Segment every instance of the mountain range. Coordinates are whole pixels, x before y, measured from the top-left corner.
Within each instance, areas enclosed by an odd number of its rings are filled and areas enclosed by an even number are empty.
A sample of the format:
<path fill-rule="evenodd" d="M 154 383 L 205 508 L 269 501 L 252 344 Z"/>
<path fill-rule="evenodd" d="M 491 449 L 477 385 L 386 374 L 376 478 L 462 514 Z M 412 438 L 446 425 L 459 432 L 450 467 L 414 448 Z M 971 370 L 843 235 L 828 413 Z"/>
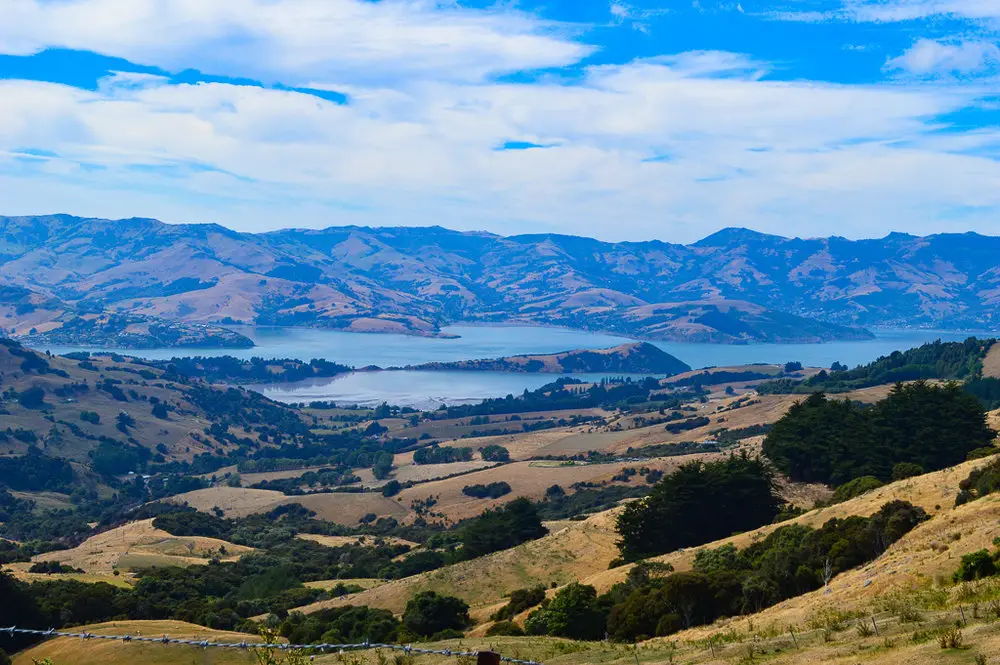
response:
<path fill-rule="evenodd" d="M 443 325 L 457 322 L 546 324 L 617 333 L 643 339 L 730 343 L 808 342 L 871 337 L 865 327 L 992 328 L 1000 299 L 1000 238 L 969 233 L 917 237 L 898 233 L 870 241 L 839 238 L 791 239 L 731 227 L 687 246 L 659 241 L 610 243 L 582 237 L 546 234 L 507 237 L 483 232 L 461 232 L 435 227 L 291 229 L 265 233 L 242 233 L 214 224 L 176 225 L 149 219 L 104 220 L 53 215 L 0 218 L 0 288 L 0 298 L 13 298 L 0 325 L 17 336 L 27 334 L 28 317 L 16 312 L 46 304 L 62 318 L 86 312 L 119 313 L 200 325 L 252 324 L 317 326 L 354 331 L 438 335 Z M 63 325 L 54 315 L 50 325 L 36 315 L 31 324 L 38 334 Z"/>

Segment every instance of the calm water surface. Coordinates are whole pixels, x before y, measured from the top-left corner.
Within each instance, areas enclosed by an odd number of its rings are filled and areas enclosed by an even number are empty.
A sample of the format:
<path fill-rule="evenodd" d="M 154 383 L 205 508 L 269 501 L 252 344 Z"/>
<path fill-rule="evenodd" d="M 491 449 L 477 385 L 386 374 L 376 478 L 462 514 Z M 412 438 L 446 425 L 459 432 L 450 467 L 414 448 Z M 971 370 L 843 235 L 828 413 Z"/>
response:
<path fill-rule="evenodd" d="M 631 341 L 624 337 L 557 328 L 517 326 L 451 326 L 443 331 L 460 336 L 456 339 L 425 338 L 396 335 L 374 335 L 302 328 L 237 327 L 238 331 L 252 338 L 257 346 L 251 349 L 160 349 L 133 351 L 106 349 L 161 360 L 180 355 L 231 355 L 239 357 L 296 358 L 303 360 L 322 358 L 353 366 L 377 365 L 382 367 L 536 353 L 549 353 L 582 348 L 604 348 Z M 277 400 L 290 401 L 330 400 L 346 404 L 370 404 L 384 402 L 430 409 L 441 403 L 460 403 L 532 390 L 556 379 L 556 375 L 507 374 L 488 372 L 406 372 L 358 373 L 334 379 L 322 379 L 254 388 Z M 661 342 L 655 344 L 695 368 L 756 363 L 782 363 L 795 360 L 808 365 L 829 367 L 835 360 L 850 366 L 866 363 L 893 351 L 907 349 L 938 338 L 947 341 L 962 340 L 974 333 L 919 330 L 879 330 L 875 340 L 818 344 L 762 344 L 741 346 Z M 53 354 L 87 349 L 76 347 L 51 347 Z M 585 380 L 600 376 L 576 375 Z"/>

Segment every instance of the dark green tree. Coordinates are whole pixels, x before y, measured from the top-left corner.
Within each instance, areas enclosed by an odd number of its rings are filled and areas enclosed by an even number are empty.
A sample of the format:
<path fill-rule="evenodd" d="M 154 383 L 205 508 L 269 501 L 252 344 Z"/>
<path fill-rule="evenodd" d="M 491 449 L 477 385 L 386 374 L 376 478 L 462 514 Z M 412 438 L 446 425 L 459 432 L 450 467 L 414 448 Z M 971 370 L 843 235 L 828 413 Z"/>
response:
<path fill-rule="evenodd" d="M 417 594 L 407 602 L 403 615 L 402 622 L 404 626 L 415 634 L 424 637 L 429 637 L 444 630 L 461 630 L 468 626 L 470 622 L 467 603 L 455 597 L 440 595 L 432 591 L 426 591 Z"/>
<path fill-rule="evenodd" d="M 628 505 L 618 519 L 619 547 L 625 561 L 635 561 L 672 551 L 681 547 L 695 546 L 770 523 L 780 510 L 782 502 L 777 495 L 773 473 L 764 461 L 744 455 L 731 456 L 724 460 L 709 463 L 695 462 L 685 464 L 655 485 L 646 499 Z"/>

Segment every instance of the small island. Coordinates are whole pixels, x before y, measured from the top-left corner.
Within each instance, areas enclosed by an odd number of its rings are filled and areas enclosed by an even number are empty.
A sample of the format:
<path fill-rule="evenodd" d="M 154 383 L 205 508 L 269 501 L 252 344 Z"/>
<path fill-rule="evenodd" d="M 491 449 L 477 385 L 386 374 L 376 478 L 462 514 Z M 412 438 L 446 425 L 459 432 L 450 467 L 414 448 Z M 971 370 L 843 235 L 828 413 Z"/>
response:
<path fill-rule="evenodd" d="M 469 360 L 450 362 L 434 362 L 408 366 L 400 369 L 434 371 L 487 371 L 521 373 L 611 373 L 672 375 L 688 371 L 692 368 L 677 358 L 648 342 L 633 342 L 606 349 L 594 350 L 575 350 L 549 354 L 512 356 L 492 359 Z"/>

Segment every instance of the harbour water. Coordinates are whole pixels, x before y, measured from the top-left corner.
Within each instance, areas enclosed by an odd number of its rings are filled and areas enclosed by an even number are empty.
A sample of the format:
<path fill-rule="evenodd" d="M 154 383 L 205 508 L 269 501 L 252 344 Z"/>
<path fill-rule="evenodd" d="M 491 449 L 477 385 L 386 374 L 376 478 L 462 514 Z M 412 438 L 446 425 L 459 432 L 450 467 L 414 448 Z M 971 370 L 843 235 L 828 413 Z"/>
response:
<path fill-rule="evenodd" d="M 604 348 L 631 341 L 625 337 L 550 327 L 518 326 L 452 326 L 443 330 L 456 338 L 428 338 L 397 335 L 371 335 L 309 328 L 245 327 L 236 328 L 253 339 L 257 347 L 250 349 L 157 349 L 136 351 L 105 349 L 150 358 L 162 359 L 183 355 L 231 355 L 239 357 L 294 358 L 302 360 L 321 358 L 357 367 L 373 365 L 386 367 L 525 354 L 551 353 L 582 348 Z M 475 401 L 534 389 L 556 379 L 558 375 L 510 374 L 491 372 L 449 372 L 397 371 L 356 373 L 340 377 L 255 387 L 273 399 L 292 402 L 328 400 L 344 404 L 370 404 L 384 402 L 430 409 L 439 404 Z M 695 368 L 717 366 L 798 361 L 806 365 L 828 367 L 835 361 L 851 366 L 866 363 L 897 350 L 904 350 L 938 338 L 947 341 L 962 340 L 974 333 L 924 330 L 877 330 L 874 340 L 834 342 L 822 344 L 777 344 L 727 345 L 662 342 L 653 343 Z M 53 347 L 53 353 L 95 349 Z M 577 375 L 585 380 L 601 377 Z"/>

